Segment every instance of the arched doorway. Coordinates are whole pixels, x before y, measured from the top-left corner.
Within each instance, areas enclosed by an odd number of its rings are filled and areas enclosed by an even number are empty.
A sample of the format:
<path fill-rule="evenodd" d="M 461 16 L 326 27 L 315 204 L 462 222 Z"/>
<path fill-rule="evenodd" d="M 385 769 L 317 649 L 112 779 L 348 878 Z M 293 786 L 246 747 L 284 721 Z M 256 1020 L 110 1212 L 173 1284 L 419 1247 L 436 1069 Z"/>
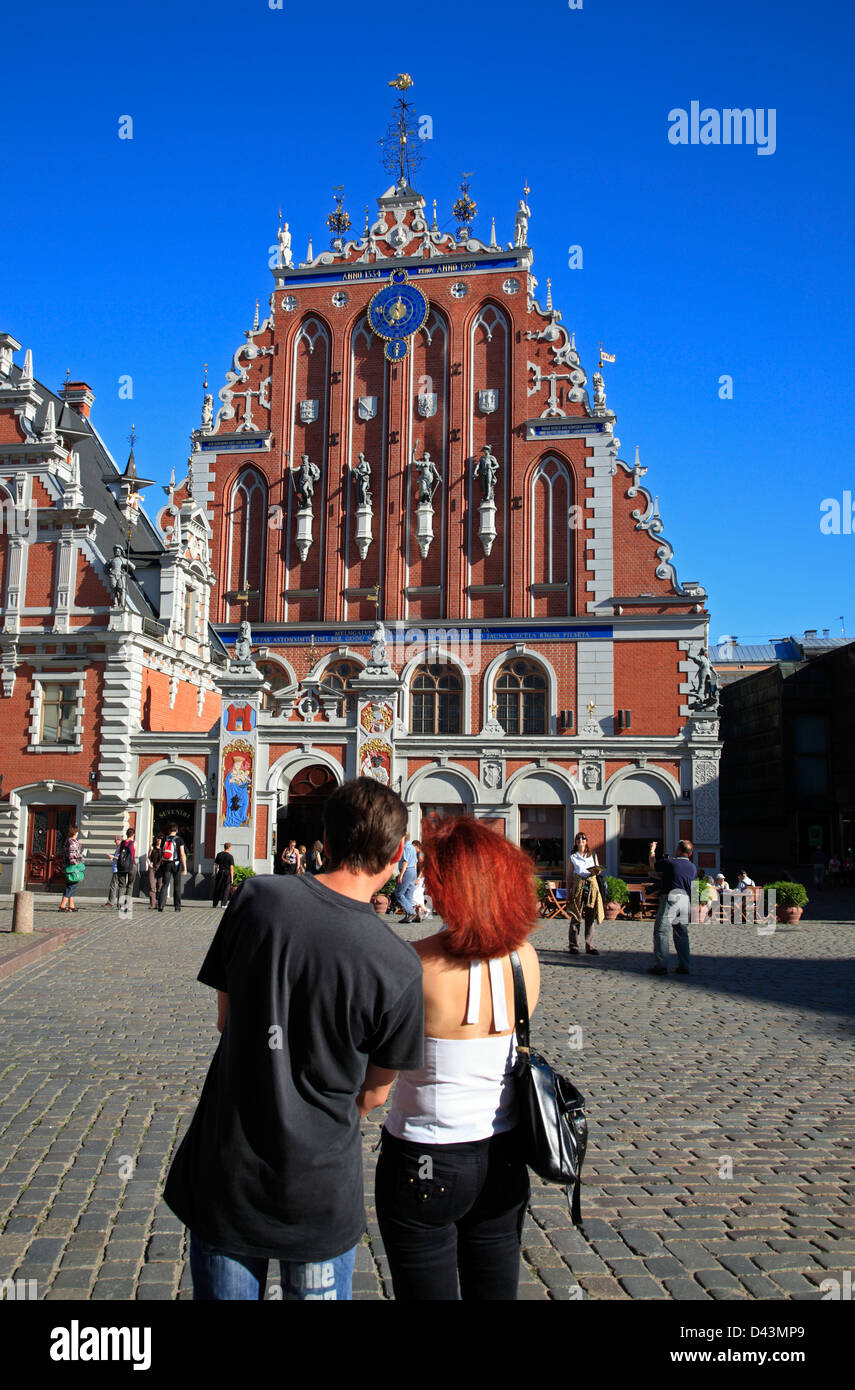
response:
<path fill-rule="evenodd" d="M 314 841 L 323 839 L 323 808 L 325 800 L 337 787 L 338 783 L 332 771 L 322 764 L 313 764 L 299 770 L 294 776 L 289 786 L 287 805 L 278 809 L 275 867 L 278 873 L 280 855 L 291 839 L 310 850 Z"/>

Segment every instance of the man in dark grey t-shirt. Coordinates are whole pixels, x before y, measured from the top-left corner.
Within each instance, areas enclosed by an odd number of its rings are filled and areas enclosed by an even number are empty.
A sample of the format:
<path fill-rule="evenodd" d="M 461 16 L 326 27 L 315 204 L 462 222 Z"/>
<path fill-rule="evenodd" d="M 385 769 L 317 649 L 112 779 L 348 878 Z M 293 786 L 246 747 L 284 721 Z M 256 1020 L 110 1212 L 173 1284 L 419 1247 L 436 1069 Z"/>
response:
<path fill-rule="evenodd" d="M 338 789 L 325 804 L 325 832 L 329 869 L 323 876 L 268 876 L 248 879 L 225 912 L 198 978 L 218 991 L 220 1039 L 192 1123 L 172 1163 L 164 1199 L 189 1228 L 195 1299 L 263 1299 L 268 1259 L 280 1259 L 284 1299 L 349 1298 L 355 1250 L 364 1228 L 360 1117 L 387 1098 L 396 1070 L 422 1066 L 423 1016 L 421 964 L 413 948 L 395 935 L 371 906 L 370 897 L 388 880 L 401 856 L 407 813 L 398 795 L 372 779 L 361 778 Z"/>

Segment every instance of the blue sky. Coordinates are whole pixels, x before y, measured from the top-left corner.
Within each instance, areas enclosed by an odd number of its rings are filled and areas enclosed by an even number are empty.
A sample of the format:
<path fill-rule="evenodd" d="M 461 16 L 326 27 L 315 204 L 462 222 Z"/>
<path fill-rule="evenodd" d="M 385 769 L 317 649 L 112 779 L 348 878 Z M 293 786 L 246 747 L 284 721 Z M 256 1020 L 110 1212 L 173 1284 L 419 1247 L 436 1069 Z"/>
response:
<path fill-rule="evenodd" d="M 638 443 L 682 579 L 699 579 L 711 593 L 712 633 L 758 639 L 813 627 L 855 634 L 855 603 L 850 582 L 855 536 L 820 533 L 820 503 L 854 489 L 852 369 L 852 11 L 846 3 L 724 0 L 708 5 L 605 0 L 475 3 L 450 10 L 355 6 L 334 0 L 320 6 L 266 0 L 62 5 L 49 1 L 4 15 L 4 216 L 0 221 L 0 327 L 33 348 L 36 375 L 56 388 L 69 370 L 97 391 L 93 419 L 116 457 L 125 457 L 131 422 L 137 426 L 139 470 L 160 481 L 185 464 L 189 431 L 199 422 L 203 362 L 217 391 L 259 299 L 264 307 L 273 283 L 266 265 L 281 203 L 301 260 L 309 234 L 323 250 L 333 185 L 341 183 L 355 227 L 388 183 L 376 146 L 392 115 L 391 77 L 405 70 L 416 80 L 411 99 L 434 124 L 416 184 L 448 228 L 461 171 L 468 170 L 479 211 L 474 234 L 487 237 L 495 213 L 499 240 L 508 241 L 524 179 L 530 184 L 531 238 L 542 299 L 547 276 L 590 376 L 600 339 L 618 361 L 605 372 L 624 457 L 631 461 Z M 696 101 L 703 107 L 776 110 L 776 147 L 670 144 L 668 113 Z M 119 399 L 119 377 L 133 376 L 133 400 Z M 583 247 L 583 269 L 568 268 L 570 245 Z M 117 138 L 123 115 L 133 116 L 133 140 Z M 733 377 L 733 399 L 718 398 L 722 375 Z"/>

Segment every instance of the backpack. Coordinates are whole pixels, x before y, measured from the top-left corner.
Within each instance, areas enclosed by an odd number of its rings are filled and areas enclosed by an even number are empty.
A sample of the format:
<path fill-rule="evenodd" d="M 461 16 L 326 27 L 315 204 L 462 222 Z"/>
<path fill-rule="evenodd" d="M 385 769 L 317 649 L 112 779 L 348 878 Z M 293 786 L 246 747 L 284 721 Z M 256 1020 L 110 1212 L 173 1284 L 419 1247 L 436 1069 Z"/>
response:
<path fill-rule="evenodd" d="M 130 873 L 133 867 L 133 853 L 131 845 L 129 841 L 123 841 L 119 849 L 117 861 L 117 872 L 121 874 L 126 874 Z"/>
<path fill-rule="evenodd" d="M 177 842 L 177 837 L 171 836 L 164 841 L 162 848 L 162 861 L 173 866 L 177 865 L 179 858 Z"/>
<path fill-rule="evenodd" d="M 149 867 L 155 870 L 160 867 L 162 858 L 162 852 L 160 848 L 156 846 L 153 846 L 149 855 Z"/>

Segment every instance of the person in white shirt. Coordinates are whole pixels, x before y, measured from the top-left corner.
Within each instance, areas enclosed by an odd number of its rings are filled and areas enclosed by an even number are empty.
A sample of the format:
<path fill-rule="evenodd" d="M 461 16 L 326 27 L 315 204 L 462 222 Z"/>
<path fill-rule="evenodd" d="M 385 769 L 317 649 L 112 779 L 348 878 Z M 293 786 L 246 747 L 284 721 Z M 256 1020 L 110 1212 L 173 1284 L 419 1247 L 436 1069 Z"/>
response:
<path fill-rule="evenodd" d="M 605 911 L 597 877 L 599 866 L 595 855 L 590 854 L 587 837 L 582 831 L 575 838 L 567 873 L 567 905 L 570 918 L 568 948 L 571 954 L 580 954 L 580 933 L 583 917 L 585 926 L 586 954 L 600 955 L 594 946 L 595 925 L 604 919 Z"/>
<path fill-rule="evenodd" d="M 756 886 L 753 880 L 748 876 L 747 871 L 741 871 L 738 880 L 737 887 L 740 891 L 748 888 L 752 888 Z"/>

